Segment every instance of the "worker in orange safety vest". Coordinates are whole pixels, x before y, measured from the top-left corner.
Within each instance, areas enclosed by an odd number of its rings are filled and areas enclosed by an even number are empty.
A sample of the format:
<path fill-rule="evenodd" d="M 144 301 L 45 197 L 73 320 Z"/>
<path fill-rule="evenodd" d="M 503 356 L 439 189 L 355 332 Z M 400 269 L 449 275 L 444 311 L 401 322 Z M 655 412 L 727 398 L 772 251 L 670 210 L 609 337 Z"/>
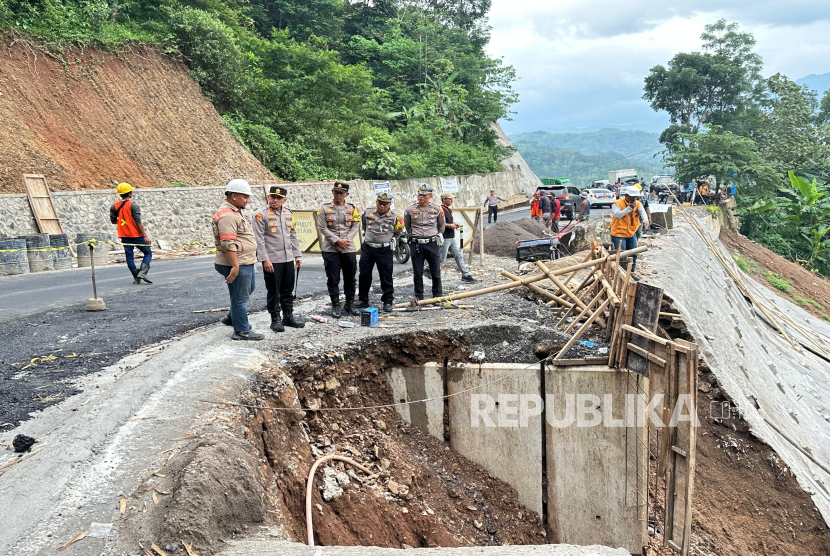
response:
<path fill-rule="evenodd" d="M 623 252 L 637 247 L 637 238 L 636 234 L 641 225 L 649 226 L 648 218 L 642 203 L 638 200 L 641 196 L 641 191 L 637 188 L 632 186 L 623 189 L 624 197 L 611 204 L 612 218 L 610 233 L 615 251 L 622 245 Z M 636 268 L 636 254 L 632 258 L 633 263 L 632 269 Z"/>
<path fill-rule="evenodd" d="M 144 228 L 139 207 L 132 199 L 134 187 L 124 181 L 118 185 L 116 191 L 121 196 L 121 200 L 114 203 L 110 209 L 110 221 L 117 226 L 117 234 L 125 250 L 126 263 L 134 279 L 134 284 L 140 284 L 144 282 L 152 284 L 151 280 L 147 277 L 152 259 L 152 253 L 149 239 Z M 137 247 L 144 255 L 139 269 L 134 262 L 134 251 Z"/>

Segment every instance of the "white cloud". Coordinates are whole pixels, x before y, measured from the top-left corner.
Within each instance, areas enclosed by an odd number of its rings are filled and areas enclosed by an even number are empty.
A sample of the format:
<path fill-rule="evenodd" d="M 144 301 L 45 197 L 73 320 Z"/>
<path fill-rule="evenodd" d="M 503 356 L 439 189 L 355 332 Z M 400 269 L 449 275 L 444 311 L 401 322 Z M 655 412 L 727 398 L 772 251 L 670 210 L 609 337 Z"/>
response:
<path fill-rule="evenodd" d="M 606 125 L 628 125 L 660 129 L 667 118 L 652 111 L 641 98 L 643 79 L 655 64 L 665 64 L 676 52 L 701 50 L 700 35 L 705 25 L 721 18 L 738 21 L 742 30 L 752 32 L 757 40 L 756 50 L 765 59 L 765 75 L 780 72 L 794 79 L 810 73 L 830 72 L 830 12 L 825 1 L 803 0 L 788 4 L 767 1 L 733 0 L 728 2 L 705 0 L 678 6 L 652 0 L 625 2 L 603 0 L 494 0 L 489 22 L 493 28 L 489 52 L 515 66 L 521 80 L 515 86 L 521 97 L 513 121 L 504 123 L 508 132 L 558 128 L 577 128 Z"/>

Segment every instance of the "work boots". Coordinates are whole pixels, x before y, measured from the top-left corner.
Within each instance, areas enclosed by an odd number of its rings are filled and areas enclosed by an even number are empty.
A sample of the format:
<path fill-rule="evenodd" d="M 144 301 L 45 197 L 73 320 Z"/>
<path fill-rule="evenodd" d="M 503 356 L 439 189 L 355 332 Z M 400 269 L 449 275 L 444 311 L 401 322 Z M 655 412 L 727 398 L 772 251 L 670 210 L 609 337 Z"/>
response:
<path fill-rule="evenodd" d="M 137 279 L 143 280 L 145 282 L 149 284 L 153 283 L 151 280 L 147 278 L 147 274 L 150 268 L 150 265 L 146 263 L 142 263 L 137 273 Z"/>
<path fill-rule="evenodd" d="M 360 314 L 360 311 L 354 307 L 354 301 L 347 299 L 345 305 L 343 309 L 343 313 L 347 315 L 355 316 Z"/>
<path fill-rule="evenodd" d="M 138 276 L 139 269 L 130 269 L 130 271 L 134 279 L 134 284 L 140 284 L 141 280 Z"/>
<path fill-rule="evenodd" d="M 275 313 L 271 313 L 271 320 L 270 329 L 275 332 L 284 332 L 285 330 L 283 323 L 280 318 L 279 314 Z"/>
<path fill-rule="evenodd" d="M 331 313 L 332 317 L 338 319 L 342 317 L 342 307 L 339 301 L 337 302 L 332 302 L 332 306 Z"/>
<path fill-rule="evenodd" d="M 365 309 L 370 307 L 370 305 L 368 301 L 359 300 L 355 306 L 356 309 Z"/>
<path fill-rule="evenodd" d="M 283 311 L 283 319 L 282 321 L 284 326 L 295 328 L 305 328 L 305 323 L 300 320 L 296 320 L 293 315 L 293 311 L 291 312 Z"/>

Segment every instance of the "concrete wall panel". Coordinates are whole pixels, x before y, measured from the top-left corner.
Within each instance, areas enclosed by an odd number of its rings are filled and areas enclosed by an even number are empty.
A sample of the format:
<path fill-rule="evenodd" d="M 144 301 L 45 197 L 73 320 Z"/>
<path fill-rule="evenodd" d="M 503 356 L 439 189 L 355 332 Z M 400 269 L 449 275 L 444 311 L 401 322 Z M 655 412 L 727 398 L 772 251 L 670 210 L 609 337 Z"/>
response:
<path fill-rule="evenodd" d="M 394 402 L 400 404 L 395 409 L 404 420 L 419 429 L 443 441 L 444 433 L 443 413 L 444 407 L 443 394 L 443 366 L 436 363 L 429 363 L 421 367 L 395 367 L 387 370 L 387 379 L 393 391 Z M 429 398 L 433 398 L 430 402 L 420 403 L 405 403 Z"/>
<path fill-rule="evenodd" d="M 527 426 L 521 426 L 518 400 L 508 402 L 506 397 L 499 400 L 499 395 L 508 396 L 528 395 L 539 396 L 541 389 L 539 365 L 509 364 L 487 364 L 450 367 L 447 372 L 449 403 L 450 442 L 453 449 L 461 455 L 485 468 L 491 473 L 516 489 L 521 503 L 542 516 L 542 420 L 540 415 L 527 418 Z M 484 402 L 475 396 L 491 396 L 494 402 L 499 404 L 489 414 L 495 427 L 487 427 L 483 419 L 472 422 L 471 401 Z M 499 412 L 502 412 L 502 426 L 499 426 Z M 477 388 L 469 393 L 464 391 Z"/>
<path fill-rule="evenodd" d="M 639 516 L 634 488 L 629 486 L 626 500 L 626 428 L 606 426 L 609 416 L 618 421 L 624 419 L 626 394 L 635 392 L 627 389 L 628 373 L 618 372 L 605 366 L 548 369 L 545 379 L 548 423 L 565 418 L 566 395 L 594 395 L 605 403 L 605 394 L 611 394 L 612 408 L 599 407 L 605 421 L 595 426 L 580 426 L 577 419 L 566 427 L 547 426 L 546 440 L 548 492 L 548 538 L 550 542 L 583 545 L 597 544 L 624 548 L 633 554 L 641 554 L 643 546 L 647 545 L 647 524 L 642 507 Z M 629 459 L 634 466 L 634 428 L 629 430 Z M 648 461 L 644 446 L 639 455 L 640 462 Z M 648 393 L 647 379 L 642 378 L 641 387 Z M 645 438 L 645 427 L 640 426 L 640 438 Z M 573 413 L 579 415 L 578 406 Z"/>

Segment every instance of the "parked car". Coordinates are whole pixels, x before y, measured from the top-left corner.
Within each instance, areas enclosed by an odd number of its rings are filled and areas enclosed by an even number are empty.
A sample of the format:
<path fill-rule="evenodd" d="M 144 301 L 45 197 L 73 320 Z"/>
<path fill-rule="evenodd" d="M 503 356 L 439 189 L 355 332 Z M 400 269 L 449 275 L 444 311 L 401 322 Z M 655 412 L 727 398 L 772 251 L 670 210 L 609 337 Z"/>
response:
<path fill-rule="evenodd" d="M 561 215 L 569 220 L 573 220 L 574 216 L 578 213 L 581 203 L 580 192 L 578 188 L 570 184 L 570 180 L 566 178 L 559 178 L 552 180 L 542 180 L 543 184 L 547 181 L 551 181 L 555 183 L 543 185 L 537 188 L 537 191 L 545 191 L 548 196 L 552 196 L 559 200 L 561 205 Z"/>
<path fill-rule="evenodd" d="M 610 207 L 615 200 L 615 195 L 606 188 L 602 187 L 598 188 L 591 188 L 587 189 L 588 193 L 588 199 L 591 204 L 591 207 L 596 207 L 598 208 L 603 206 Z"/>
<path fill-rule="evenodd" d="M 659 176 L 653 183 L 655 190 L 657 194 L 664 193 L 669 189 L 676 194 L 679 192 L 679 188 L 678 184 L 674 181 L 672 177 L 668 176 Z"/>

